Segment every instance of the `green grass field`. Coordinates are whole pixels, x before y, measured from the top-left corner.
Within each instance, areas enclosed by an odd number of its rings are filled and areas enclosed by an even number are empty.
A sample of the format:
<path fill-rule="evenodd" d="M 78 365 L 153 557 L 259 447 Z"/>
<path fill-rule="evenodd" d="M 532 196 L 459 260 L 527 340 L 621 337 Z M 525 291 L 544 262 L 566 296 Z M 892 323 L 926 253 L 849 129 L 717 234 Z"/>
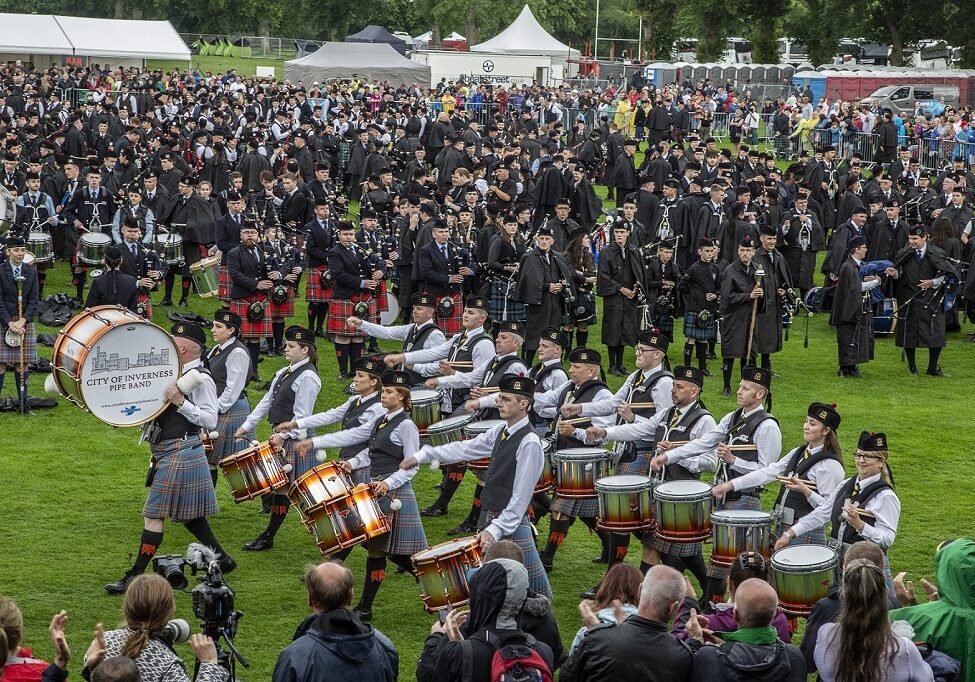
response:
<path fill-rule="evenodd" d="M 246 76 L 254 76 L 258 66 L 273 66 L 275 70 L 275 76 L 279 79 L 283 78 L 284 60 L 276 59 L 261 59 L 226 56 L 204 55 L 192 55 L 191 65 L 193 69 L 200 69 L 203 73 L 210 72 L 214 74 L 223 73 L 233 68 L 240 74 Z M 168 72 L 174 69 L 183 70 L 187 68 L 186 62 L 175 60 L 148 60 L 147 67 L 151 69 L 162 69 Z"/>

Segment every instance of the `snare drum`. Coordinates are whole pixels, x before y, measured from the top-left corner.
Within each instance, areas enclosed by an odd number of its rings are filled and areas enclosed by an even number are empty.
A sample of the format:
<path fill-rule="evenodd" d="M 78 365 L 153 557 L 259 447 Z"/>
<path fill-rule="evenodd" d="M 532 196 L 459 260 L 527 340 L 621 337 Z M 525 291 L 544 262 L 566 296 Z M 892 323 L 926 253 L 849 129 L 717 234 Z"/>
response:
<path fill-rule="evenodd" d="M 662 540 L 677 543 L 691 543 L 704 541 L 711 535 L 712 485 L 702 481 L 691 480 L 665 482 L 658 484 L 654 491 L 656 536 Z"/>
<path fill-rule="evenodd" d="M 497 420 L 487 420 L 473 421 L 464 427 L 464 431 L 466 439 L 472 439 L 488 431 L 499 424 L 505 423 L 499 419 Z M 472 471 L 477 479 L 483 482 L 485 476 L 490 464 L 490 457 L 483 458 L 467 462 L 467 468 Z"/>
<path fill-rule="evenodd" d="M 448 443 L 464 440 L 466 432 L 465 427 L 469 424 L 474 421 L 474 414 L 465 414 L 448 418 L 432 424 L 427 427 L 427 434 L 430 444 L 435 446 L 444 445 Z"/>
<path fill-rule="evenodd" d="M 322 555 L 326 556 L 335 552 L 388 533 L 391 527 L 389 520 L 381 510 L 375 493 L 368 484 L 360 484 L 345 493 L 330 499 L 305 511 L 303 515 L 306 527 L 315 535 L 317 545 Z"/>
<path fill-rule="evenodd" d="M 570 448 L 556 451 L 552 457 L 555 474 L 555 485 L 557 494 L 561 497 L 589 499 L 598 497 L 595 487 L 595 481 L 608 475 L 612 453 L 600 448 Z"/>
<path fill-rule="evenodd" d="M 411 414 L 413 420 L 419 431 L 421 437 L 426 437 L 427 428 L 438 420 L 441 395 L 439 391 L 426 389 L 415 389 L 411 391 L 411 399 L 413 406 Z"/>
<path fill-rule="evenodd" d="M 712 511 L 711 517 L 713 532 L 713 543 L 711 562 L 723 566 L 731 566 L 741 552 L 756 552 L 768 558 L 770 554 L 770 537 L 772 518 L 770 514 L 759 511 L 738 510 Z"/>
<path fill-rule="evenodd" d="M 201 298 L 208 298 L 217 296 L 219 289 L 219 271 L 220 259 L 216 257 L 207 257 L 193 264 L 189 267 L 191 277 L 195 288 Z"/>
<path fill-rule="evenodd" d="M 155 239 L 156 250 L 161 260 L 169 265 L 176 265 L 183 262 L 182 244 L 183 240 L 181 235 L 174 233 L 158 234 Z"/>
<path fill-rule="evenodd" d="M 820 599 L 827 596 L 828 588 L 831 583 L 838 556 L 832 548 L 824 545 L 803 544 L 786 547 L 774 553 L 771 559 L 772 583 L 779 597 L 779 604 L 786 613 L 795 616 L 808 617 L 814 604 Z"/>
<path fill-rule="evenodd" d="M 598 495 L 598 503 L 597 528 L 617 532 L 636 532 L 650 529 L 653 524 L 653 513 L 651 503 L 651 478 L 639 475 L 616 475 L 598 479 L 595 483 L 595 489 Z"/>
<path fill-rule="evenodd" d="M 425 609 L 430 612 L 449 607 L 458 607 L 469 603 L 470 592 L 467 580 L 467 571 L 481 566 L 481 555 L 476 537 L 468 537 L 445 542 L 426 549 L 413 555 L 412 560 L 416 575 L 420 582 Z"/>
<path fill-rule="evenodd" d="M 348 494 L 353 485 L 348 476 L 339 468 L 335 462 L 326 462 L 311 469 L 295 479 L 294 483 L 288 493 L 289 499 L 302 516 L 307 521 L 306 513 L 311 509 L 320 505 L 329 500 Z"/>
<path fill-rule="evenodd" d="M 555 484 L 555 475 L 552 464 L 552 454 L 555 448 L 555 444 L 552 440 L 546 439 L 542 439 L 543 451 L 543 468 L 535 488 L 535 494 L 551 491 Z"/>
<path fill-rule="evenodd" d="M 27 241 L 27 249 L 34 257 L 35 263 L 45 263 L 53 260 L 54 256 L 53 254 L 52 239 L 51 235 L 44 232 L 30 232 Z"/>
<path fill-rule="evenodd" d="M 235 504 L 253 499 L 288 485 L 288 472 L 284 469 L 287 464 L 283 450 L 275 449 L 268 441 L 229 456 L 220 461 L 219 465 L 229 485 Z"/>
<path fill-rule="evenodd" d="M 111 243 L 111 239 L 108 234 L 100 233 L 86 233 L 81 236 L 78 257 L 81 262 L 90 265 L 99 265 L 103 263 L 106 250 Z"/>
<path fill-rule="evenodd" d="M 160 415 L 168 406 L 167 389 L 180 377 L 182 367 L 178 349 L 173 338 L 159 327 L 121 306 L 98 306 L 86 310 L 69 320 L 59 333 L 52 350 L 53 383 L 59 394 L 111 426 L 137 426 Z"/>

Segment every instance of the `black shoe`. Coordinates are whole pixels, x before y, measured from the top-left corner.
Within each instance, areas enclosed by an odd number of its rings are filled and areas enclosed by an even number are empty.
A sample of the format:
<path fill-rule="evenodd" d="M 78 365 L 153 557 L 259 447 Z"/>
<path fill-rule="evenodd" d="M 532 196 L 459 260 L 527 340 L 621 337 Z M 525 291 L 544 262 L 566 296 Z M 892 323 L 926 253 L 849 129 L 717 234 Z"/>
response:
<path fill-rule="evenodd" d="M 420 512 L 421 516 L 430 517 L 437 517 L 446 515 L 447 509 L 438 503 L 435 503 L 430 506 L 421 510 Z"/>
<path fill-rule="evenodd" d="M 443 481 L 444 480 L 442 480 L 437 483 L 434 486 L 435 489 L 442 489 L 444 484 Z"/>
<path fill-rule="evenodd" d="M 341 381 L 349 379 L 350 377 L 349 373 L 342 371 L 340 371 L 337 377 L 337 380 Z"/>
<path fill-rule="evenodd" d="M 279 355 L 279 352 L 274 348 L 269 348 L 267 351 L 267 356 L 270 357 L 275 357 Z"/>
<path fill-rule="evenodd" d="M 621 372 L 620 376 L 628 376 L 630 372 L 630 370 L 624 366 L 620 365 L 617 369 Z"/>
<path fill-rule="evenodd" d="M 221 572 L 225 575 L 236 569 L 237 563 L 232 557 L 224 553 L 218 560 L 219 565 Z"/>
<path fill-rule="evenodd" d="M 183 308 L 187 307 L 188 303 L 186 298 L 181 298 L 179 302 L 175 305 L 178 307 Z"/>
<path fill-rule="evenodd" d="M 262 514 L 269 515 L 270 513 L 270 508 L 262 506 L 257 513 Z"/>
<path fill-rule="evenodd" d="M 854 367 L 848 372 L 847 376 L 851 378 L 861 378 L 862 375 L 859 367 Z"/>
<path fill-rule="evenodd" d="M 909 368 L 909 374 L 913 376 L 917 376 L 918 374 L 918 370 L 915 368 Z"/>
<path fill-rule="evenodd" d="M 837 376 L 842 377 L 846 377 L 847 375 L 847 371 L 842 368 L 837 371 Z"/>
<path fill-rule="evenodd" d="M 322 330 L 320 329 L 315 331 L 315 336 L 319 338 L 325 339 L 329 339 L 328 338 L 327 334 Z"/>
<path fill-rule="evenodd" d="M 940 377 L 944 377 L 945 375 L 938 364 L 933 370 L 929 368 L 926 373 L 927 375 Z"/>
<path fill-rule="evenodd" d="M 242 549 L 250 551 L 262 551 L 271 549 L 273 546 L 273 539 L 270 535 L 262 534 L 252 541 L 244 544 Z"/>
<path fill-rule="evenodd" d="M 164 298 L 160 303 L 161 306 L 172 306 L 173 302 L 171 298 Z"/>
<path fill-rule="evenodd" d="M 359 619 L 361 622 L 368 623 L 372 621 L 373 615 L 372 610 L 362 610 L 358 604 L 353 610 L 353 612 Z"/>
<path fill-rule="evenodd" d="M 368 353 L 377 354 L 381 352 L 380 347 L 376 344 L 372 344 L 368 346 L 367 351 Z"/>
<path fill-rule="evenodd" d="M 476 524 L 472 523 L 468 520 L 466 520 L 454 528 L 446 530 L 447 536 L 467 535 L 476 532 L 477 529 Z"/>
<path fill-rule="evenodd" d="M 542 555 L 540 557 L 540 561 L 546 574 L 550 573 L 553 569 L 553 558 Z"/>
<path fill-rule="evenodd" d="M 594 558 L 590 561 L 595 564 L 608 564 L 608 558 L 606 554 L 602 554 Z"/>
<path fill-rule="evenodd" d="M 104 586 L 105 590 L 110 594 L 116 595 L 125 593 L 129 585 L 137 576 L 137 574 L 129 571 L 118 581 Z"/>
<path fill-rule="evenodd" d="M 731 396 L 731 392 L 730 388 L 724 388 L 722 391 L 722 396 L 726 398 Z"/>
<path fill-rule="evenodd" d="M 617 367 L 610 367 L 609 374 L 614 376 L 621 377 L 625 376 L 625 374 L 621 368 Z"/>
<path fill-rule="evenodd" d="M 260 376 L 255 372 L 248 380 L 248 383 L 261 382 L 262 380 Z"/>
<path fill-rule="evenodd" d="M 705 369 L 702 370 L 703 376 L 707 377 L 711 377 L 716 376 L 712 372 L 705 368 Z"/>
<path fill-rule="evenodd" d="M 397 566 L 395 570 L 396 575 L 397 574 L 403 574 L 408 572 L 408 568 L 401 566 Z"/>
<path fill-rule="evenodd" d="M 582 599 L 590 600 L 594 600 L 596 598 L 596 594 L 598 590 L 599 585 L 597 584 L 590 589 L 584 592 L 580 595 Z"/>
<path fill-rule="evenodd" d="M 344 390 L 345 395 L 353 396 L 357 394 L 357 392 L 355 388 L 351 384 L 347 386 L 346 386 Z"/>

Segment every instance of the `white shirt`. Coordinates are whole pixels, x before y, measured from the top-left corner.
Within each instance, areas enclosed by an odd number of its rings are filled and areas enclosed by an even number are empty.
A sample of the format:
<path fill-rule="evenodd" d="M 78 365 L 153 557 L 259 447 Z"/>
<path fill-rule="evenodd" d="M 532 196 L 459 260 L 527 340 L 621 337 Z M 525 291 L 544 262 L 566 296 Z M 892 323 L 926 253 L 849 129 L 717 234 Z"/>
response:
<path fill-rule="evenodd" d="M 318 450 L 329 447 L 343 447 L 353 445 L 362 444 L 363 449 L 368 449 L 368 443 L 375 421 L 382 417 L 386 411 L 378 400 L 359 415 L 357 425 L 334 432 L 317 436 L 312 439 L 314 447 Z M 341 422 L 348 410 L 353 409 L 360 401 L 364 402 L 376 396 L 375 392 L 366 396 L 349 398 L 346 402 L 335 408 L 298 420 L 298 428 L 303 429 L 314 428 Z"/>
<path fill-rule="evenodd" d="M 417 325 L 413 324 L 390 326 L 384 326 L 364 321 L 360 328 L 364 333 L 377 338 L 402 341 L 406 341 Z M 427 350 L 446 343 L 446 337 L 439 328 L 431 332 L 424 341 L 422 348 L 415 350 Z M 420 330 L 434 324 L 433 319 L 419 325 Z"/>
<path fill-rule="evenodd" d="M 225 363 L 227 375 L 227 382 L 224 390 L 218 398 L 218 406 L 220 414 L 227 413 L 239 397 L 246 386 L 250 367 L 250 357 L 247 350 L 239 347 L 233 349 L 228 356 Z M 234 337 L 210 351 L 209 357 L 213 357 L 218 347 L 223 352 L 236 341 Z"/>
<path fill-rule="evenodd" d="M 295 394 L 293 413 L 293 419 L 298 420 L 311 415 L 318 395 L 321 389 L 321 381 L 317 372 L 301 372 L 290 388 Z M 274 390 L 278 382 L 290 367 L 294 371 L 310 361 L 306 359 L 278 370 L 272 380 L 270 388 L 245 421 L 241 428 L 248 432 L 253 432 L 256 425 L 269 411 Z M 294 429 L 280 434 L 283 439 L 301 439 L 304 435 L 304 431 L 300 429 Z"/>
<path fill-rule="evenodd" d="M 868 522 L 860 534 L 863 538 L 875 542 L 885 549 L 889 549 L 895 540 L 901 508 L 899 499 L 894 491 L 888 488 L 879 492 L 862 507 L 874 514 L 876 523 L 872 527 Z M 792 527 L 792 531 L 798 536 L 823 526 L 831 521 L 832 511 L 837 496 L 849 478 L 842 482 L 824 502 L 810 513 L 798 520 Z M 879 480 L 882 475 L 878 474 L 859 481 L 862 489 Z M 846 519 L 842 514 L 838 522 L 842 522 Z"/>
<path fill-rule="evenodd" d="M 536 393 L 533 408 L 538 415 L 544 419 L 555 419 L 553 426 L 553 432 L 557 431 L 560 416 L 559 409 L 562 405 L 559 401 L 562 391 L 573 383 L 570 381 L 566 381 L 553 389 L 544 393 Z M 593 416 L 590 421 L 593 426 L 608 428 L 615 423 L 615 414 L 605 416 Z M 614 395 L 606 388 L 602 388 L 592 397 L 593 401 L 609 400 Z M 577 440 L 585 442 L 587 432 L 582 428 L 576 428 L 571 436 Z"/>
<path fill-rule="evenodd" d="M 214 381 L 209 374 L 201 372 L 202 382 L 190 392 L 177 411 L 193 424 L 209 432 L 216 427 L 218 414 L 216 388 Z M 202 366 L 201 359 L 196 359 L 183 365 L 184 374 L 190 370 Z"/>
<path fill-rule="evenodd" d="M 440 388 L 466 388 L 483 385 L 493 378 L 493 374 L 490 374 L 491 363 L 510 357 L 517 357 L 515 353 L 508 353 L 503 355 L 495 355 L 486 362 L 474 365 L 473 371 L 465 373 L 458 372 L 453 375 L 442 377 L 437 381 Z M 504 374 L 511 374 L 521 376 L 527 376 L 528 370 L 524 363 L 520 360 L 510 363 Z"/>
<path fill-rule="evenodd" d="M 405 354 L 405 363 L 412 366 L 413 370 L 425 377 L 434 377 L 440 374 L 438 362 L 448 358 L 456 340 L 459 342 L 461 336 L 466 333 L 467 337 L 464 345 L 460 348 L 468 348 L 471 339 L 484 331 L 483 326 L 467 332 L 461 332 L 454 336 L 448 341 L 434 347 L 411 351 Z M 477 367 L 490 360 L 496 353 L 494 344 L 488 336 L 478 342 L 472 349 L 472 366 Z"/>
<path fill-rule="evenodd" d="M 808 480 L 816 482 L 816 488 L 807 499 L 812 508 L 818 507 L 842 482 L 845 476 L 845 472 L 841 462 L 833 458 L 827 458 L 813 465 L 804 476 Z M 731 480 L 732 488 L 737 491 L 744 489 L 752 488 L 774 480 L 781 475 L 789 475 L 788 465 L 798 448 L 794 448 L 778 461 Z M 817 454 L 822 450 L 823 445 L 813 447 L 807 447 L 807 453 L 811 456 Z M 799 493 L 785 489 L 783 505 L 790 495 Z"/>
<path fill-rule="evenodd" d="M 633 390 L 656 374 L 664 372 L 663 367 L 659 365 L 648 370 L 633 372 L 615 394 L 608 400 L 593 401 L 582 405 L 581 416 L 605 415 L 615 415 L 620 403 L 628 403 L 632 401 Z M 655 406 L 655 413 L 660 414 L 670 408 L 673 404 L 671 391 L 673 382 L 672 377 L 665 377 L 658 380 L 651 391 L 651 395 Z M 634 422 L 644 421 L 648 418 L 638 415 L 634 415 Z"/>
<path fill-rule="evenodd" d="M 549 367 L 553 365 L 558 365 L 557 369 L 552 370 L 543 377 L 541 384 L 541 392 L 546 392 L 568 381 L 568 376 L 565 371 L 561 366 L 561 358 L 556 358 L 548 361 L 543 361 L 544 367 Z"/>
<path fill-rule="evenodd" d="M 407 418 L 395 427 L 390 436 L 391 442 L 403 448 L 404 457 L 416 452 L 420 447 L 418 430 L 412 419 Z M 398 468 L 383 481 L 391 491 L 408 483 L 417 473 L 418 467 L 404 470 Z M 369 467 L 371 463 L 369 448 L 366 448 L 351 459 L 347 460 L 354 470 Z M 392 412 L 386 413 L 384 409 L 383 413 L 390 421 L 404 410 L 401 408 Z M 380 418 L 372 422 L 373 429 L 378 423 Z"/>
<path fill-rule="evenodd" d="M 508 428 L 509 437 L 526 427 L 529 431 L 522 441 L 516 455 L 516 469 L 511 497 L 503 511 L 484 528 L 496 541 L 512 535 L 525 516 L 544 465 L 543 449 L 538 435 L 531 430 L 530 421 L 527 416 L 512 425 L 499 424 L 473 439 L 453 442 L 442 446 L 423 446 L 414 456 L 418 463 L 436 460 L 445 464 L 469 461 L 489 457 L 500 437 L 502 429 Z"/>

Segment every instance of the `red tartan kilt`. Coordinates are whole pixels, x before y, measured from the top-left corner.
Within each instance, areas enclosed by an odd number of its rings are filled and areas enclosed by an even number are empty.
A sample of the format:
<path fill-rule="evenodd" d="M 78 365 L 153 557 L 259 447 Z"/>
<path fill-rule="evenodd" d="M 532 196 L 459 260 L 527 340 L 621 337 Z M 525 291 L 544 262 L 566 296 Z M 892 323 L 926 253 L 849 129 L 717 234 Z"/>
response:
<path fill-rule="evenodd" d="M 240 316 L 242 322 L 242 326 L 240 335 L 243 339 L 256 340 L 273 334 L 271 321 L 268 309 L 266 306 L 263 319 L 258 322 L 251 322 L 247 316 L 247 310 L 249 305 L 258 299 L 258 295 L 252 295 L 242 299 L 230 299 L 230 311 Z"/>
<path fill-rule="evenodd" d="M 366 295 L 357 294 L 349 300 L 332 299 L 329 303 L 328 317 L 326 329 L 327 333 L 356 338 L 364 338 L 365 334 L 360 331 L 349 327 L 346 322 L 349 317 L 355 316 L 354 308 L 356 303 L 367 299 Z M 373 296 L 369 301 L 369 317 L 376 315 L 376 300 Z"/>
<path fill-rule="evenodd" d="M 218 297 L 221 301 L 228 302 L 230 299 L 230 293 L 232 286 L 232 282 L 227 265 L 220 265 L 218 272 L 218 281 L 219 285 L 218 290 Z"/>
<path fill-rule="evenodd" d="M 377 310 L 379 313 L 388 311 L 389 307 L 387 297 L 387 282 L 384 280 L 379 283 L 379 291 L 377 301 Z"/>
<path fill-rule="evenodd" d="M 274 303 L 269 297 L 268 299 L 269 311 L 270 317 L 280 319 L 294 315 L 295 295 L 295 291 L 293 287 L 288 287 L 288 296 L 286 302 L 281 304 Z"/>
<path fill-rule="evenodd" d="M 463 327 L 463 312 L 464 310 L 462 294 L 456 293 L 450 296 L 454 303 L 451 316 L 446 318 L 440 316 L 439 311 L 439 307 L 435 308 L 435 315 L 436 323 L 443 333 L 448 338 L 455 334 L 460 333 Z M 437 299 L 438 304 L 440 299 L 445 297 L 441 297 Z"/>
<path fill-rule="evenodd" d="M 152 307 L 150 295 L 141 291 L 138 295 L 138 302 L 144 305 L 145 309 L 144 318 L 151 321 L 152 319 Z"/>
<path fill-rule="evenodd" d="M 327 266 L 321 265 L 311 269 L 307 277 L 305 294 L 307 302 L 312 303 L 321 303 L 326 302 L 331 298 L 332 292 L 332 288 L 324 289 L 321 285 L 321 274 L 327 270 Z"/>

